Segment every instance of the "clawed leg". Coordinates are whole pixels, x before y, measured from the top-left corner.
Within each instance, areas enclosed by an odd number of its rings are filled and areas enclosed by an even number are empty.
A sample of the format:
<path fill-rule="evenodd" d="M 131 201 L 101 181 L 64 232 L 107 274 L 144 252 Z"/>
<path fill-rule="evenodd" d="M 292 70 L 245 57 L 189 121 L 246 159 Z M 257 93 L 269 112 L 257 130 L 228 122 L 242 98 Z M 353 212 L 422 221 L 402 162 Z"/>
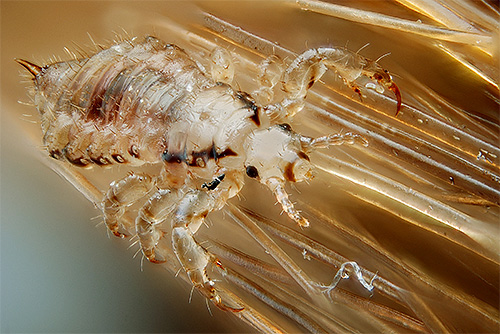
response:
<path fill-rule="evenodd" d="M 298 56 L 290 65 L 283 74 L 282 79 L 283 90 L 287 93 L 288 97 L 280 103 L 266 106 L 265 109 L 270 118 L 282 121 L 300 111 L 308 91 L 323 75 L 329 68 L 334 70 L 344 81 L 355 92 L 362 98 L 362 92 L 355 82 L 361 77 L 365 77 L 373 80 L 366 87 L 375 89 L 379 93 L 384 92 L 384 87 L 395 93 L 397 103 L 396 107 L 397 111 L 396 116 L 401 108 L 401 95 L 399 90 L 388 71 L 384 69 L 375 62 L 364 57 L 355 52 L 350 51 L 344 48 L 319 48 L 309 50 Z"/>
<path fill-rule="evenodd" d="M 213 263 L 217 263 L 204 248 L 200 246 L 194 238 L 193 233 L 185 226 L 176 226 L 172 231 L 172 242 L 174 250 L 179 260 L 184 268 L 194 287 L 221 309 L 226 311 L 239 312 L 244 308 L 234 308 L 224 304 L 215 287 L 215 281 L 209 278 L 206 269 L 209 264 Z"/>
<path fill-rule="evenodd" d="M 241 173 L 226 173 L 218 176 L 211 182 L 206 184 L 200 189 L 191 189 L 187 186 L 180 189 L 168 190 L 158 190 L 139 211 L 136 221 L 136 229 L 144 255 L 152 262 L 157 263 L 166 261 L 159 241 L 166 235 L 165 229 L 171 229 L 171 236 L 172 248 L 182 267 L 186 272 L 194 287 L 223 310 L 237 312 L 243 310 L 225 305 L 216 290 L 214 279 L 210 279 L 206 270 L 209 265 L 214 264 L 222 268 L 220 262 L 216 259 L 195 240 L 194 235 L 203 223 L 206 216 L 212 211 L 220 208 L 227 200 L 238 193 L 243 183 Z M 169 227 L 162 227 L 166 222 Z"/>
<path fill-rule="evenodd" d="M 158 248 L 159 241 L 164 237 L 165 232 L 161 229 L 161 225 L 164 223 L 175 208 L 179 199 L 180 195 L 178 191 L 174 191 L 161 189 L 156 192 L 139 211 L 136 220 L 136 230 L 143 253 L 150 262 L 157 263 L 165 262 L 165 259 Z"/>
<path fill-rule="evenodd" d="M 145 196 L 153 187 L 154 183 L 151 177 L 145 174 L 131 173 L 124 178 L 118 181 L 112 182 L 102 202 L 102 204 L 104 215 L 104 221 L 109 230 L 116 236 L 122 238 L 128 236 L 119 230 L 121 229 L 120 223 L 121 219 L 124 214 L 127 207 L 133 204 L 138 200 Z"/>
<path fill-rule="evenodd" d="M 206 270 L 209 264 L 215 263 L 220 266 L 219 262 L 210 255 L 194 238 L 194 234 L 203 221 L 206 215 L 213 210 L 216 204 L 216 200 L 212 195 L 205 191 L 199 190 L 193 190 L 186 193 L 179 202 L 174 213 L 174 223 L 172 231 L 172 243 L 173 249 L 179 261 L 192 282 L 193 286 L 207 298 L 214 302 L 221 310 L 236 312 L 243 310 L 242 308 L 234 308 L 224 304 L 215 287 L 215 281 L 209 278 Z"/>

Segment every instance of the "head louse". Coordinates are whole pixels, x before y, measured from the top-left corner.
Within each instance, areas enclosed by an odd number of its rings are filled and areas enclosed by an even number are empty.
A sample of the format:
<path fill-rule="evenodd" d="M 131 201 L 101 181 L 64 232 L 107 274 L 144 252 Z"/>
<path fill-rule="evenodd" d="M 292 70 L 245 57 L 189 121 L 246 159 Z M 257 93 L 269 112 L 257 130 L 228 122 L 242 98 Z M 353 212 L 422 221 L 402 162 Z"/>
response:
<path fill-rule="evenodd" d="M 216 78 L 210 77 L 179 47 L 149 36 L 141 41 L 134 39 L 121 42 L 86 58 L 78 58 L 41 67 L 25 60 L 16 59 L 33 77 L 35 89 L 35 103 L 40 113 L 45 145 L 51 157 L 82 167 L 122 164 L 160 164 L 162 168 L 158 176 L 132 172 L 111 184 L 101 203 L 105 222 L 109 230 L 118 237 L 128 237 L 128 232 L 121 222 L 123 215 L 135 203 L 142 203 L 137 215 L 135 230 L 143 253 L 151 262 L 162 263 L 165 258 L 160 240 L 168 234 L 172 239 L 172 247 L 182 267 L 196 288 L 221 309 L 237 312 L 243 308 L 225 305 L 206 271 L 208 265 L 220 263 L 193 238 L 209 213 L 222 208 L 227 201 L 238 194 L 243 186 L 245 175 L 262 183 L 272 191 L 286 214 L 303 228 L 310 224 L 295 208 L 284 188 L 286 183 L 311 180 L 313 176 L 309 153 L 314 150 L 342 144 L 367 143 L 360 135 L 349 133 L 312 138 L 295 133 L 286 122 L 302 109 L 307 92 L 328 68 L 334 68 L 355 89 L 354 80 L 363 74 L 396 93 L 398 113 L 402 102 L 399 90 L 388 73 L 372 62 L 344 48 L 324 48 L 308 50 L 291 63 L 281 78 L 287 97 L 278 103 L 261 106 L 247 93 L 233 88 L 228 82 L 232 76 L 231 62 L 226 52 L 215 52 L 212 73 L 217 73 Z M 259 80 L 273 89 L 277 81 L 276 74 L 263 69 Z M 276 61 L 268 61 L 266 66 L 276 66 Z M 167 225 L 169 233 L 163 232 Z"/>

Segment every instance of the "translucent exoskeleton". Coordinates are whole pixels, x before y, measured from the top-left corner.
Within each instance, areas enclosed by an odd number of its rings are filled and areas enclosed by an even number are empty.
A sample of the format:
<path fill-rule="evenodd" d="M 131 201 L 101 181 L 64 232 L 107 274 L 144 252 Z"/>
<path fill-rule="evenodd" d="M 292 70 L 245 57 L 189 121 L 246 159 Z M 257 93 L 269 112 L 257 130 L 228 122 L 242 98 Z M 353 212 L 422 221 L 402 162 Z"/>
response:
<path fill-rule="evenodd" d="M 135 229 L 144 255 L 152 262 L 164 262 L 164 238 L 168 238 L 179 262 L 196 288 L 223 310 L 237 311 L 242 309 L 226 305 L 218 294 L 215 282 L 207 275 L 207 267 L 212 264 L 222 267 L 221 263 L 193 237 L 210 212 L 221 209 L 229 199 L 237 195 L 243 186 L 245 176 L 256 179 L 271 190 L 287 215 L 303 228 L 310 224 L 293 205 L 285 190 L 285 183 L 309 180 L 314 176 L 308 155 L 314 150 L 334 145 L 359 143 L 367 146 L 366 140 L 358 134 L 346 133 L 313 138 L 294 132 L 287 123 L 296 113 L 302 110 L 308 90 L 330 68 L 336 71 L 355 92 L 360 92 L 354 81 L 361 76 L 367 77 L 378 92 L 385 86 L 396 94 L 398 112 L 401 105 L 401 96 L 390 75 L 376 63 L 343 48 L 324 48 L 308 50 L 294 60 L 282 73 L 276 74 L 275 69 L 282 69 L 276 58 L 269 58 L 262 63 L 259 81 L 267 100 L 273 100 L 272 91 L 280 80 L 287 96 L 282 101 L 261 106 L 247 93 L 235 90 L 230 84 L 234 74 L 234 69 L 227 51 L 215 50 L 212 54 L 211 76 L 207 74 L 180 48 L 151 37 L 140 40 L 135 39 L 117 44 L 88 58 L 55 63 L 41 67 L 24 60 L 17 60 L 33 75 L 35 103 L 40 113 L 45 146 L 51 157 L 84 167 L 118 164 L 162 164 L 160 175 L 132 173 L 112 183 L 101 201 L 105 224 L 115 236 L 126 237 L 121 219 L 130 206 L 141 203 L 135 222 Z"/>

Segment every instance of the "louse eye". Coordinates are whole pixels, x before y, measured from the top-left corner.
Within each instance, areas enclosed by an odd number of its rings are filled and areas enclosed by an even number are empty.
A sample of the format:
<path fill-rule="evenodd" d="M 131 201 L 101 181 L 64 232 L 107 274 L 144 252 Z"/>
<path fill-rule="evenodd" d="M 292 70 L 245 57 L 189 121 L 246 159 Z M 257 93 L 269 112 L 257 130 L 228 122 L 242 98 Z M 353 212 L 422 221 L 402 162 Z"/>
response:
<path fill-rule="evenodd" d="M 258 177 L 258 173 L 257 169 L 253 166 L 248 166 L 246 169 L 246 174 L 251 178 L 256 178 Z"/>
<path fill-rule="evenodd" d="M 291 126 L 290 125 L 286 123 L 284 123 L 276 125 L 283 130 L 287 132 L 291 132 L 292 130 Z"/>

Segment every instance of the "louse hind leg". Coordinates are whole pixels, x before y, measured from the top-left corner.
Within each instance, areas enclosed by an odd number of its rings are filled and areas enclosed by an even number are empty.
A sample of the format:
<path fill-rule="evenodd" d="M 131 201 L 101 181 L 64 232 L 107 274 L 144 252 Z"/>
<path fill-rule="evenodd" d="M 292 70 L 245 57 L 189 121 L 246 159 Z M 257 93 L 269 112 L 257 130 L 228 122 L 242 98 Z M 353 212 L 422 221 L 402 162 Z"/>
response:
<path fill-rule="evenodd" d="M 127 236 L 126 234 L 120 231 L 121 228 L 120 223 L 121 219 L 125 212 L 126 208 L 145 196 L 150 192 L 154 185 L 153 179 L 149 176 L 145 174 L 135 173 L 131 173 L 120 180 L 112 182 L 102 201 L 102 207 L 104 215 L 104 221 L 109 230 L 116 236 L 122 238 Z"/>
<path fill-rule="evenodd" d="M 243 308 L 234 308 L 224 304 L 215 287 L 215 281 L 210 278 L 207 273 L 207 267 L 211 264 L 215 264 L 222 267 L 218 260 L 215 258 L 195 240 L 194 235 L 199 227 L 203 222 L 207 214 L 217 207 L 217 199 L 206 191 L 200 190 L 189 190 L 180 200 L 173 217 L 172 241 L 173 249 L 180 263 L 186 272 L 194 287 L 221 309 L 226 311 L 239 312 Z"/>

